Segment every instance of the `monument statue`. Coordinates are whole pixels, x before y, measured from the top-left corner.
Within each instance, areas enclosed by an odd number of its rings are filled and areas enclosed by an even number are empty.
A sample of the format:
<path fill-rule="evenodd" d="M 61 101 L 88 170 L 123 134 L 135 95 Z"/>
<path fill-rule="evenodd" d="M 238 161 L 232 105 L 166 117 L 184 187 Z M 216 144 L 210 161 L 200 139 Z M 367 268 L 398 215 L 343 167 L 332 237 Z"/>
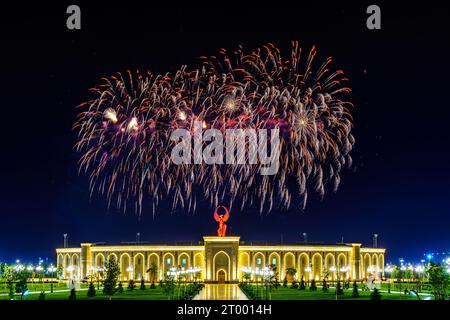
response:
<path fill-rule="evenodd" d="M 220 237 L 224 237 L 226 234 L 226 230 L 227 226 L 225 223 L 229 218 L 229 210 L 224 206 L 219 206 L 215 209 L 214 214 L 214 219 L 219 223 L 219 227 L 217 231 L 217 235 Z M 221 207 L 222 208 L 225 210 L 225 214 L 218 215 L 218 211 Z"/>

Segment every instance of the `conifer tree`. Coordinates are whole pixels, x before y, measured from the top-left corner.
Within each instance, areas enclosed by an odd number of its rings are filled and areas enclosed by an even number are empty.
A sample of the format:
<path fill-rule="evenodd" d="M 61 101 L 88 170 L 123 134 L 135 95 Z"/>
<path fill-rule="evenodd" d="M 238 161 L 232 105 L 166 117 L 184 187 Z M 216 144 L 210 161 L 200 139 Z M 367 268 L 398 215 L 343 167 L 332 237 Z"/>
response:
<path fill-rule="evenodd" d="M 146 289 L 145 284 L 145 280 L 143 279 L 141 279 L 140 290 L 145 290 Z"/>
<path fill-rule="evenodd" d="M 87 290 L 87 295 L 88 297 L 92 297 L 96 296 L 96 290 L 94 285 L 92 281 L 91 281 L 89 285 L 88 292 Z"/>
<path fill-rule="evenodd" d="M 106 272 L 105 278 L 103 284 L 104 282 L 103 293 L 106 295 L 111 299 L 115 292 L 118 279 L 120 272 L 120 268 L 114 256 L 110 256 L 105 266 Z"/>
<path fill-rule="evenodd" d="M 378 289 L 376 288 L 374 288 L 373 292 L 372 292 L 370 297 L 372 301 L 373 300 L 381 300 L 381 294 L 380 294 Z"/>
<path fill-rule="evenodd" d="M 317 288 L 316 283 L 314 279 L 312 279 L 310 287 L 311 292 L 312 291 L 317 291 Z"/>
<path fill-rule="evenodd" d="M 306 288 L 306 287 L 303 275 L 302 275 L 299 288 L 301 290 L 305 290 Z"/>
<path fill-rule="evenodd" d="M 135 289 L 135 284 L 133 279 L 130 279 L 128 285 L 127 290 L 131 291 Z"/>
<path fill-rule="evenodd" d="M 328 291 L 328 287 L 325 277 L 323 280 L 322 286 L 322 290 L 323 292 L 327 292 Z"/>
<path fill-rule="evenodd" d="M 76 291 L 74 287 L 73 287 L 70 292 L 69 300 L 76 300 Z"/>
<path fill-rule="evenodd" d="M 355 298 L 359 297 L 359 293 L 358 286 L 355 280 L 353 283 L 353 286 L 352 297 Z"/>

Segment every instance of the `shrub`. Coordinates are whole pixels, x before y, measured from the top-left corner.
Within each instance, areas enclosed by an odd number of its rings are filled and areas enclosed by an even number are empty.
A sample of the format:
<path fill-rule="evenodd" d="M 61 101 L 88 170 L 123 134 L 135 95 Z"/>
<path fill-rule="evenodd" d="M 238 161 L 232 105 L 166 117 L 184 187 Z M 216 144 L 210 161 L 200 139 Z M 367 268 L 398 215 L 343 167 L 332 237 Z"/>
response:
<path fill-rule="evenodd" d="M 427 273 L 429 278 L 429 282 L 432 288 L 432 291 L 435 297 L 435 300 L 445 300 L 448 295 L 448 289 L 450 285 L 450 276 L 446 269 L 447 268 L 440 264 L 435 264 L 431 262 L 429 267 L 427 269 Z"/>
<path fill-rule="evenodd" d="M 75 288 L 72 288 L 70 292 L 69 300 L 76 300 L 76 292 Z"/>
<path fill-rule="evenodd" d="M 381 294 L 380 294 L 378 289 L 376 288 L 374 288 L 374 289 L 370 296 L 371 300 L 381 300 Z"/>
<path fill-rule="evenodd" d="M 145 284 L 145 280 L 143 279 L 141 279 L 140 290 L 145 290 L 146 289 Z"/>
<path fill-rule="evenodd" d="M 353 283 L 353 286 L 352 297 L 355 298 L 359 297 L 359 293 L 358 286 L 355 280 Z"/>
<path fill-rule="evenodd" d="M 283 281 L 283 287 L 287 287 L 288 285 L 288 281 L 286 276 Z"/>
<path fill-rule="evenodd" d="M 92 281 L 91 281 L 89 285 L 88 292 L 87 290 L 87 295 L 88 297 L 92 297 L 96 296 L 96 290 L 94 285 Z"/>
<path fill-rule="evenodd" d="M 156 289 L 156 286 L 154 282 L 152 282 L 150 286 L 150 289 Z"/>
<path fill-rule="evenodd" d="M 121 282 L 119 282 L 117 290 L 118 293 L 123 293 L 123 286 Z"/>
<path fill-rule="evenodd" d="M 317 288 L 315 280 L 313 278 L 312 282 L 311 280 L 310 291 L 317 291 Z"/>
<path fill-rule="evenodd" d="M 344 293 L 343 289 L 342 289 L 340 281 L 337 281 L 336 290 L 336 295 L 343 295 Z"/>
<path fill-rule="evenodd" d="M 38 300 L 45 300 L 45 292 L 43 291 L 41 291 L 39 295 Z"/>
<path fill-rule="evenodd" d="M 275 278 L 275 280 L 273 284 L 274 288 L 277 289 L 280 287 L 280 282 L 279 284 L 278 278 Z"/>
<path fill-rule="evenodd" d="M 129 280 L 128 287 L 126 288 L 130 291 L 134 290 L 135 289 L 135 285 L 134 280 L 130 279 L 132 280 Z"/>
<path fill-rule="evenodd" d="M 328 292 L 328 287 L 325 277 L 323 280 L 322 287 L 322 291 L 324 292 Z"/>
<path fill-rule="evenodd" d="M 303 275 L 300 282 L 300 286 L 299 289 L 301 290 L 305 290 L 306 288 L 305 282 L 304 279 Z"/>
<path fill-rule="evenodd" d="M 28 290 L 27 284 L 28 278 L 28 273 L 24 271 L 23 271 L 17 275 L 18 279 L 18 280 L 15 285 L 15 289 L 16 293 L 20 293 L 22 294 L 27 290 Z"/>
<path fill-rule="evenodd" d="M 293 289 L 297 289 L 298 288 L 298 284 L 296 280 L 293 280 L 291 284 L 291 288 Z"/>
<path fill-rule="evenodd" d="M 239 286 L 240 288 L 250 301 L 251 300 L 257 299 L 254 291 L 252 285 L 250 285 L 246 283 L 240 283 Z M 203 285 L 201 285 L 200 289 L 203 288 Z"/>

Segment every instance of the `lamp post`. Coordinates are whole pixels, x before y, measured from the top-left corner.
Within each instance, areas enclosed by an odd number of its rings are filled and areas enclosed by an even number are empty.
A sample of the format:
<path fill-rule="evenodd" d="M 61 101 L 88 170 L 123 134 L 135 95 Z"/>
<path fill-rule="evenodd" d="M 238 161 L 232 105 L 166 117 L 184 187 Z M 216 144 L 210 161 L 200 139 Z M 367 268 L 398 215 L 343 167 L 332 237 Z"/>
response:
<path fill-rule="evenodd" d="M 345 281 L 344 280 L 346 281 L 348 277 L 348 272 L 350 269 L 350 267 L 348 266 L 342 266 L 339 270 L 342 275 L 343 273 L 343 279 L 341 280 Z M 345 287 L 345 283 L 344 286 L 342 287 Z"/>
<path fill-rule="evenodd" d="M 405 270 L 406 272 L 406 267 L 402 264 L 400 268 L 400 292 L 402 292 L 402 286 L 404 274 Z M 402 261 L 401 263 L 403 263 Z"/>
<path fill-rule="evenodd" d="M 26 269 L 30 274 L 32 281 L 32 282 L 34 286 L 34 267 L 31 265 L 30 265 L 26 267 Z"/>
<path fill-rule="evenodd" d="M 334 265 L 330 267 L 329 270 L 333 275 L 333 281 L 336 276 L 336 268 Z"/>
<path fill-rule="evenodd" d="M 133 268 L 134 267 L 131 266 L 127 267 L 126 271 L 129 273 L 129 280 L 135 280 L 132 278 L 134 278 L 132 274 L 133 270 Z"/>
<path fill-rule="evenodd" d="M 414 271 L 414 267 L 410 264 L 408 264 L 407 269 L 409 271 L 408 276 L 409 274 L 408 280 L 409 284 L 411 284 L 413 276 Z"/>
<path fill-rule="evenodd" d="M 66 270 L 70 275 L 70 279 L 72 279 L 73 275 L 74 267 L 71 265 L 69 265 L 66 269 Z"/>
<path fill-rule="evenodd" d="M 42 287 L 42 291 L 44 291 L 43 278 L 43 271 L 44 269 L 42 265 L 40 264 L 35 268 L 39 281 L 40 283 L 41 281 Z"/>
<path fill-rule="evenodd" d="M 263 276 L 265 281 L 266 293 L 266 300 L 269 300 L 269 284 L 270 280 L 274 275 L 274 271 L 269 267 L 265 267 L 262 272 L 263 272 Z"/>
<path fill-rule="evenodd" d="M 334 281 L 336 277 L 336 270 L 337 270 L 335 266 L 334 265 L 330 267 L 329 270 L 332 274 L 332 277 Z M 337 291 L 337 281 L 335 285 L 336 286 L 335 295 L 335 300 L 339 299 L 338 298 Z"/>
<path fill-rule="evenodd" d="M 175 277 L 176 277 L 178 273 L 175 267 L 171 267 L 167 272 L 167 278 L 170 283 L 171 297 L 172 300 L 174 300 L 174 293 L 175 295 L 174 285 Z"/>
<path fill-rule="evenodd" d="M 14 269 L 16 272 L 20 272 L 20 271 L 24 270 L 25 267 L 21 264 L 19 263 L 20 264 L 16 264 L 14 268 Z"/>
<path fill-rule="evenodd" d="M 418 265 L 415 267 L 415 271 L 418 275 L 418 292 L 421 292 L 422 284 L 422 277 L 424 269 L 424 266 L 422 265 Z"/>
<path fill-rule="evenodd" d="M 98 266 L 96 271 L 97 271 L 96 277 L 97 281 L 97 290 L 101 289 L 100 288 L 100 281 L 101 273 L 104 269 L 99 266 Z"/>
<path fill-rule="evenodd" d="M 53 280 L 54 272 L 56 271 L 56 267 L 55 267 L 52 265 L 50 265 L 49 269 L 48 267 L 48 272 L 50 272 L 51 276 L 51 293 L 53 293 Z"/>
<path fill-rule="evenodd" d="M 307 266 L 309 267 L 306 267 L 304 271 L 308 273 L 309 274 L 308 278 L 308 282 L 307 280 L 308 284 L 310 280 L 311 281 L 312 274 L 312 270 L 311 266 Z"/>
<path fill-rule="evenodd" d="M 390 265 L 387 265 L 385 268 L 385 272 L 387 273 L 389 278 L 388 285 L 388 293 L 391 293 L 391 280 L 393 269 L 394 268 Z"/>
<path fill-rule="evenodd" d="M 266 300 L 269 300 L 269 284 L 270 280 L 273 276 L 275 273 L 270 267 L 266 266 L 260 269 L 259 267 L 253 269 L 250 267 L 242 267 L 241 270 L 244 273 L 248 275 L 254 276 L 254 277 L 256 281 L 256 295 L 258 298 L 259 290 L 259 285 L 258 278 L 261 278 L 261 282 L 264 284 L 265 288 L 265 296 Z"/>

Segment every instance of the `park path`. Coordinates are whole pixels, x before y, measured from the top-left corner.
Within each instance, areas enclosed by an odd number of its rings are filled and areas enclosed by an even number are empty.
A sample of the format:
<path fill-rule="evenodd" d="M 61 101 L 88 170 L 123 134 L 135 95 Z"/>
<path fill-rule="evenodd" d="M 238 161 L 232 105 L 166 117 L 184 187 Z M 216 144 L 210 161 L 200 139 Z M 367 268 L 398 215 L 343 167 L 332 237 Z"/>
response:
<path fill-rule="evenodd" d="M 72 290 L 68 289 L 55 289 L 54 288 L 53 293 L 62 292 L 69 292 Z M 40 291 L 31 291 L 27 294 L 39 294 L 42 292 Z M 86 291 L 89 289 L 87 288 L 80 288 L 76 290 L 78 291 L 76 292 L 81 291 Z M 5 296 L 9 295 L 9 293 L 0 293 L 0 296 Z M 50 289 L 46 289 L 45 291 L 46 293 L 50 293 Z"/>
<path fill-rule="evenodd" d="M 202 290 L 193 300 L 248 300 L 244 293 L 240 289 L 237 284 L 205 284 L 205 286 Z"/>

